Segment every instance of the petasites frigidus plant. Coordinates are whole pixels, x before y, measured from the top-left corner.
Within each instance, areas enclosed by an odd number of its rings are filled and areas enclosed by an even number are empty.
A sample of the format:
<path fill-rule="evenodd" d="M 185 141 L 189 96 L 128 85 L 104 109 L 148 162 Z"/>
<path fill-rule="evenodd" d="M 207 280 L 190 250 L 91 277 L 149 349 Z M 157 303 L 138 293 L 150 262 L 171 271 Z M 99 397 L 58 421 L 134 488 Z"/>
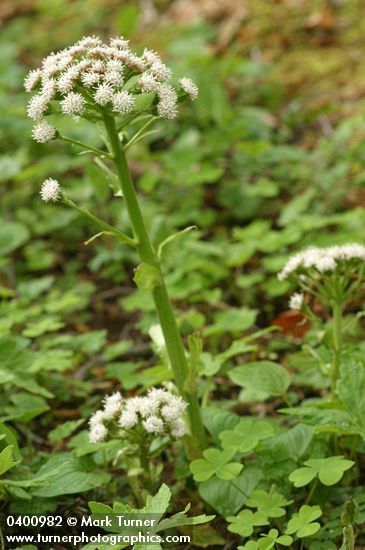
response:
<path fill-rule="evenodd" d="M 97 224 L 104 233 L 114 236 L 121 242 L 135 247 L 142 261 L 136 270 L 135 282 L 140 286 L 151 290 L 163 333 L 175 382 L 180 395 L 188 404 L 187 412 L 190 422 L 190 432 L 200 447 L 204 447 L 206 439 L 201 417 L 193 369 L 188 360 L 166 288 L 160 265 L 159 253 L 153 246 L 145 224 L 127 162 L 126 153 L 130 147 L 145 136 L 150 125 L 159 118 L 172 119 L 177 116 L 179 103 L 189 98 L 196 99 L 198 92 L 196 85 L 186 77 L 180 78 L 176 86 L 172 85 L 172 73 L 155 52 L 145 49 L 141 56 L 131 51 L 128 41 L 121 37 L 111 39 L 107 45 L 94 36 L 83 38 L 75 44 L 56 53 L 52 53 L 42 61 L 41 67 L 30 72 L 25 81 L 25 87 L 28 92 L 36 92 L 29 101 L 27 114 L 36 122 L 31 135 L 38 143 L 46 143 L 54 139 L 68 141 L 97 156 L 99 165 L 109 174 L 114 164 L 115 176 L 119 189 L 114 189 L 117 201 L 122 196 L 129 215 L 132 235 L 127 235 L 102 220 L 82 206 L 77 205 L 64 194 L 58 181 L 52 178 L 45 179 L 41 188 L 41 198 L 47 202 L 60 201 L 77 210 Z M 78 121 L 81 117 L 96 125 L 105 144 L 105 148 L 99 149 L 59 133 L 47 117 L 60 112 Z"/>
<path fill-rule="evenodd" d="M 357 243 L 350 243 L 340 246 L 336 245 L 324 248 L 310 247 L 298 253 L 290 258 L 278 276 L 279 280 L 289 280 L 301 289 L 301 293 L 296 293 L 291 296 L 289 303 L 291 309 L 300 310 L 309 315 L 314 316 L 307 302 L 311 296 L 320 302 L 332 314 L 332 351 L 333 359 L 328 372 L 332 378 L 332 388 L 334 392 L 340 372 L 343 346 L 343 312 L 346 305 L 349 301 L 355 299 L 364 282 L 365 262 L 365 246 Z"/>

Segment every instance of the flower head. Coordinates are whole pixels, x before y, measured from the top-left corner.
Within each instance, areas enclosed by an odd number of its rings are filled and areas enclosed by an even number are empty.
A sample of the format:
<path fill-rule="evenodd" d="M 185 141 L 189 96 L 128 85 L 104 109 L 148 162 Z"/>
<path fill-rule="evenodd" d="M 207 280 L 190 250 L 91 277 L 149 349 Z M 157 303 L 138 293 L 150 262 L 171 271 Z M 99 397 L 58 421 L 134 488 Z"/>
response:
<path fill-rule="evenodd" d="M 27 111 L 28 117 L 34 120 L 38 120 L 41 119 L 48 108 L 48 101 L 46 97 L 41 94 L 37 94 L 31 98 L 28 104 Z"/>
<path fill-rule="evenodd" d="M 30 72 L 27 76 L 24 81 L 24 87 L 27 92 L 29 92 L 33 90 L 37 83 L 41 80 L 42 72 L 40 69 L 36 69 L 31 71 Z"/>
<path fill-rule="evenodd" d="M 302 293 L 295 293 L 290 297 L 289 304 L 289 308 L 293 310 L 300 310 L 302 307 L 304 299 L 304 297 Z"/>
<path fill-rule="evenodd" d="M 90 427 L 89 435 L 89 439 L 90 443 L 98 443 L 102 442 L 106 439 L 107 433 L 107 429 L 104 424 L 100 423 L 96 424 L 95 424 Z"/>
<path fill-rule="evenodd" d="M 181 87 L 184 92 L 193 100 L 197 99 L 198 95 L 198 88 L 194 82 L 190 79 L 186 77 L 182 77 L 179 81 Z"/>
<path fill-rule="evenodd" d="M 100 84 L 96 90 L 94 96 L 94 100 L 98 105 L 103 106 L 107 105 L 111 100 L 113 97 L 113 89 L 111 85 L 107 83 L 102 83 L 104 84 Z"/>
<path fill-rule="evenodd" d="M 57 132 L 55 127 L 54 127 L 45 120 L 42 120 L 33 127 L 32 134 L 33 139 L 39 143 L 46 143 L 50 141 L 56 137 Z"/>
<path fill-rule="evenodd" d="M 180 87 L 186 94 L 177 94 L 176 89 L 169 83 L 173 72 L 163 62 L 157 53 L 146 49 L 140 57 L 130 49 L 129 41 L 121 37 L 112 38 L 108 43 L 103 43 L 99 36 L 84 37 L 75 44 L 56 53 L 52 53 L 43 60 L 40 68 L 30 71 L 23 84 L 27 92 L 37 91 L 28 104 L 28 116 L 34 120 L 41 120 L 59 100 L 62 113 L 77 119 L 85 114 L 86 103 L 89 110 L 94 110 L 96 118 L 100 118 L 100 107 L 108 108 L 112 102 L 114 114 L 124 116 L 134 110 L 137 96 L 143 93 L 157 93 L 158 101 L 150 104 L 150 114 L 172 119 L 177 116 L 177 103 L 184 100 L 188 95 L 192 99 L 196 99 L 198 92 L 196 85 L 186 77 L 180 79 Z M 143 113 L 147 113 L 145 107 Z"/>
<path fill-rule="evenodd" d="M 158 114 L 163 118 L 172 119 L 177 116 L 177 96 L 176 92 L 174 88 L 167 84 L 161 84 L 157 89 L 157 93 L 159 100 L 157 107 Z"/>
<path fill-rule="evenodd" d="M 102 412 L 105 419 L 110 420 L 114 418 L 119 414 L 120 414 L 123 402 L 122 396 L 121 396 L 120 392 L 116 392 L 109 396 L 105 397 L 104 402 L 104 408 Z"/>
<path fill-rule="evenodd" d="M 42 184 L 40 192 L 41 197 L 43 201 L 48 202 L 54 202 L 58 201 L 61 195 L 61 188 L 58 181 L 51 178 L 47 178 Z"/>
<path fill-rule="evenodd" d="M 76 93 L 70 92 L 61 102 L 61 108 L 63 113 L 75 117 L 81 116 L 83 112 L 85 107 L 85 100 L 80 93 Z"/>
<path fill-rule="evenodd" d="M 184 422 L 180 419 L 177 419 L 172 422 L 170 426 L 171 432 L 172 437 L 176 438 L 180 438 L 184 436 L 186 433 L 186 426 Z"/>
<path fill-rule="evenodd" d="M 329 271 L 332 271 L 343 262 L 355 260 L 365 261 L 365 247 L 356 243 L 351 243 L 346 245 L 329 247 L 325 248 L 311 247 L 291 257 L 286 264 L 278 276 L 279 280 L 284 280 L 294 273 L 299 273 L 313 269 L 322 274 Z"/>
<path fill-rule="evenodd" d="M 186 432 L 186 428 L 183 416 L 186 410 L 187 404 L 181 397 L 177 396 L 166 390 L 159 388 L 151 388 L 145 396 L 140 396 L 123 399 L 119 391 L 105 398 L 103 408 L 95 413 L 90 419 L 90 439 L 105 438 L 104 428 L 108 431 L 109 424 L 111 423 L 123 430 L 124 437 L 128 439 L 134 433 L 139 437 L 169 435 L 174 438 L 182 437 Z"/>
<path fill-rule="evenodd" d="M 123 91 L 116 94 L 112 97 L 113 112 L 114 111 L 124 115 L 129 113 L 133 110 L 135 103 L 135 97 L 127 92 Z"/>
<path fill-rule="evenodd" d="M 159 434 L 163 433 L 164 429 L 164 424 L 162 420 L 156 416 L 151 416 L 146 417 L 148 418 L 142 422 L 142 424 L 145 429 L 148 433 L 155 434 Z"/>

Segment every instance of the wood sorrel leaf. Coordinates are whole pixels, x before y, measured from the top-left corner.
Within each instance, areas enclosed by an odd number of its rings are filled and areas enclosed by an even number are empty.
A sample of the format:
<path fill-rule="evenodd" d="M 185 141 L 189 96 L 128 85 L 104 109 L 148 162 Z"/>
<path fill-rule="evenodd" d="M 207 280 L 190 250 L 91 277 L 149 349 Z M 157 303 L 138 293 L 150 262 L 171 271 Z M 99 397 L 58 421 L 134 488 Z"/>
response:
<path fill-rule="evenodd" d="M 229 462 L 236 452 L 236 450 L 231 448 L 222 451 L 218 449 L 210 448 L 203 452 L 203 458 L 195 460 L 190 464 L 190 469 L 193 474 L 196 481 L 205 481 L 209 479 L 214 475 L 223 480 L 231 480 L 237 477 L 243 468 L 243 465 L 236 462 Z"/>
<path fill-rule="evenodd" d="M 335 456 L 322 459 L 312 459 L 304 462 L 305 466 L 296 470 L 289 475 L 289 480 L 293 482 L 296 487 L 301 487 L 306 485 L 309 483 L 318 475 L 319 479 L 321 483 L 328 486 L 336 484 L 342 478 L 345 471 L 349 469 L 354 465 L 354 461 L 347 460 L 340 456 Z"/>
<path fill-rule="evenodd" d="M 241 452 L 248 452 L 254 449 L 259 444 L 260 440 L 273 436 L 275 432 L 273 427 L 268 421 L 256 421 L 250 418 L 247 418 L 242 420 L 235 426 L 233 430 L 227 430 L 220 433 L 219 438 L 221 439 L 223 448 L 232 447 Z"/>
<path fill-rule="evenodd" d="M 318 518 L 322 515 L 322 509 L 318 506 L 302 505 L 298 513 L 294 514 L 288 523 L 286 534 L 291 534 L 295 533 L 300 538 L 308 537 L 316 533 L 320 528 L 320 524 L 313 521 Z"/>

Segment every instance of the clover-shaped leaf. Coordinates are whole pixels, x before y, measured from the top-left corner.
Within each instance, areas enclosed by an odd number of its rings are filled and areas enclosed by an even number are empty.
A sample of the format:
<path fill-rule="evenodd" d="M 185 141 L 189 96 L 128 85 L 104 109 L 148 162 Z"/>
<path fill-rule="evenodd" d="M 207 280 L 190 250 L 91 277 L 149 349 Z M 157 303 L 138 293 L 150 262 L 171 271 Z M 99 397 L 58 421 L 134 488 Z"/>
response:
<path fill-rule="evenodd" d="M 293 543 L 293 539 L 290 535 L 285 535 L 279 536 L 279 531 L 276 529 L 271 529 L 268 534 L 261 534 L 261 538 L 257 541 L 251 541 L 247 542 L 244 546 L 239 546 L 237 550 L 270 550 L 276 547 L 276 544 L 279 544 L 283 546 L 288 546 Z"/>
<path fill-rule="evenodd" d="M 294 487 L 301 487 L 306 485 L 309 483 L 318 475 L 319 479 L 321 483 L 328 486 L 336 484 L 342 478 L 345 471 L 349 469 L 354 465 L 354 461 L 347 460 L 340 456 L 331 457 L 322 459 L 313 459 L 303 462 L 305 466 L 294 471 L 289 475 L 289 480 L 294 483 Z"/>
<path fill-rule="evenodd" d="M 194 479 L 199 482 L 205 481 L 209 479 L 214 475 L 223 480 L 231 480 L 238 476 L 244 466 L 236 462 L 229 462 L 236 452 L 236 449 L 233 448 L 222 450 L 210 448 L 205 450 L 203 453 L 203 458 L 195 460 L 190 464 L 190 469 L 194 476 Z"/>
<path fill-rule="evenodd" d="M 228 526 L 228 530 L 234 533 L 236 533 L 243 537 L 249 537 L 253 532 L 255 526 L 268 525 L 269 523 L 266 515 L 260 512 L 253 513 L 251 510 L 244 509 L 246 510 L 241 510 L 237 516 L 231 516 L 227 517 L 227 521 L 231 524 Z"/>
<path fill-rule="evenodd" d="M 276 529 L 271 529 L 268 534 L 262 534 L 260 539 L 257 542 L 257 546 L 258 550 L 269 550 L 274 549 L 277 543 L 283 546 L 289 546 L 293 542 L 293 538 L 289 535 L 285 535 L 279 536 L 279 531 Z"/>
<path fill-rule="evenodd" d="M 287 499 L 279 493 L 274 491 L 267 492 L 263 490 L 255 490 L 247 500 L 246 499 L 245 506 L 257 508 L 258 512 L 262 512 L 268 517 L 280 517 L 285 515 L 285 511 L 282 507 L 290 504 L 294 501 L 285 500 Z"/>
<path fill-rule="evenodd" d="M 237 550 L 258 550 L 258 545 L 257 541 L 249 541 L 243 546 L 239 546 L 238 545 Z"/>
<path fill-rule="evenodd" d="M 261 440 L 270 437 L 274 436 L 274 428 L 268 421 L 256 421 L 247 417 L 247 419 L 243 419 L 237 424 L 233 430 L 225 430 L 219 434 L 219 438 L 221 439 L 223 448 L 233 447 L 237 449 L 237 451 L 246 452 L 253 450 Z"/>
<path fill-rule="evenodd" d="M 286 534 L 290 535 L 291 534 L 296 533 L 297 537 L 302 538 L 310 536 L 316 533 L 320 528 L 320 524 L 313 521 L 318 518 L 322 515 L 322 511 L 319 506 L 315 506 L 303 505 L 299 510 L 299 512 L 293 515 L 293 516 L 288 523 L 286 531 Z"/>

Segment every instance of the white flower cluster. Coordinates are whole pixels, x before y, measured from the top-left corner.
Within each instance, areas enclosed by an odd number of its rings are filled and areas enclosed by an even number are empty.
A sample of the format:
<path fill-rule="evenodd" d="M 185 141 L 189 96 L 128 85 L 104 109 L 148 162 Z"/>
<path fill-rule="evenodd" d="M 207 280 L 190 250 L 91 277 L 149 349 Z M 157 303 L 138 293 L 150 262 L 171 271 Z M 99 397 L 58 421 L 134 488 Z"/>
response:
<path fill-rule="evenodd" d="M 56 179 L 48 178 L 42 184 L 40 194 L 43 201 L 48 202 L 54 202 L 58 201 L 61 195 L 61 188 L 59 183 Z"/>
<path fill-rule="evenodd" d="M 170 119 L 176 117 L 178 101 L 184 99 L 187 95 L 194 100 L 198 94 L 198 89 L 192 81 L 186 77 L 179 79 L 180 88 L 178 92 L 169 82 L 171 78 L 171 71 L 155 52 L 145 49 L 142 55 L 138 56 L 130 50 L 128 41 L 121 37 L 110 40 L 108 44 L 104 44 L 99 37 L 92 36 L 83 38 L 72 46 L 51 54 L 43 60 L 41 68 L 31 71 L 26 78 L 24 85 L 27 92 L 31 92 L 36 89 L 37 93 L 29 100 L 27 113 L 29 117 L 38 122 L 32 133 L 35 140 L 43 144 L 55 137 L 56 131 L 53 127 L 44 121 L 44 117 L 51 111 L 51 102 L 55 100 L 60 102 L 61 112 L 77 119 L 82 116 L 87 108 L 97 110 L 101 107 L 108 108 L 113 112 L 125 115 L 135 111 L 136 96 L 145 92 L 152 92 L 156 94 L 155 108 L 158 115 Z M 134 76 L 132 84 L 127 81 Z"/>
<path fill-rule="evenodd" d="M 186 427 L 182 417 L 185 412 L 187 404 L 181 397 L 175 395 L 170 392 L 163 389 L 151 388 L 146 396 L 123 399 L 119 392 L 105 398 L 104 403 L 104 408 L 96 412 L 90 419 L 89 423 L 90 427 L 89 438 L 90 442 L 97 443 L 104 441 L 108 433 L 106 423 L 111 420 L 117 421 L 120 428 L 127 431 L 132 430 L 138 426 L 143 428 L 147 434 L 158 435 L 170 435 L 175 438 L 179 438 L 186 434 Z"/>
<path fill-rule="evenodd" d="M 350 243 L 342 246 L 333 246 L 325 248 L 311 247 L 291 257 L 278 276 L 279 280 L 283 281 L 294 272 L 313 268 L 322 273 L 335 270 L 339 263 L 345 261 L 356 260 L 365 261 L 365 246 L 354 243 Z"/>
<path fill-rule="evenodd" d="M 301 293 L 296 293 L 292 295 L 289 300 L 289 307 L 291 310 L 295 310 L 298 311 L 302 308 L 304 299 L 304 295 Z"/>

